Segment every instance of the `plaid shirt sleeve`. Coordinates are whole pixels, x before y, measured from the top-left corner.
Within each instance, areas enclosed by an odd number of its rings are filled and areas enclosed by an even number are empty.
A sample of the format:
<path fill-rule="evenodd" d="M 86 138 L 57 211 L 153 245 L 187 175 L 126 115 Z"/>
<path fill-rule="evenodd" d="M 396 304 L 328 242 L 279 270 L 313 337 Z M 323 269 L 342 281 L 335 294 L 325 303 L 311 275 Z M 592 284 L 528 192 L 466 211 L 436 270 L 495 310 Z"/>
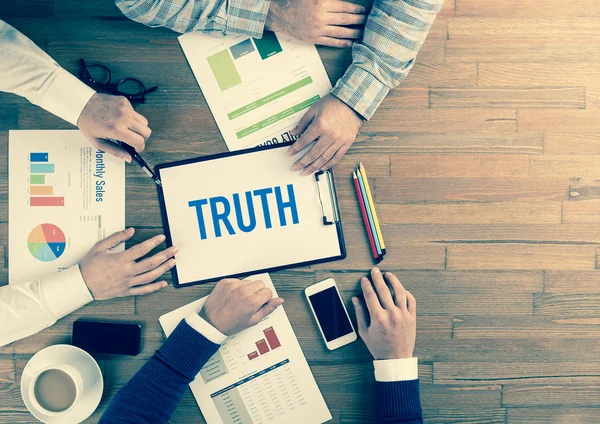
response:
<path fill-rule="evenodd" d="M 180 33 L 196 31 L 209 32 L 220 32 L 225 35 L 231 33 L 243 34 L 261 39 L 263 33 L 265 22 L 270 4 L 270 0 L 114 0 L 117 6 L 126 17 L 151 27 L 165 27 Z"/>
<path fill-rule="evenodd" d="M 362 42 L 355 44 L 352 51 L 353 62 L 332 90 L 332 94 L 347 104 L 367 120 L 371 118 L 377 108 L 390 90 L 396 87 L 404 80 L 414 63 L 417 54 L 422 46 L 437 15 L 443 4 L 443 0 L 375 0 L 374 4 L 367 21 Z"/>

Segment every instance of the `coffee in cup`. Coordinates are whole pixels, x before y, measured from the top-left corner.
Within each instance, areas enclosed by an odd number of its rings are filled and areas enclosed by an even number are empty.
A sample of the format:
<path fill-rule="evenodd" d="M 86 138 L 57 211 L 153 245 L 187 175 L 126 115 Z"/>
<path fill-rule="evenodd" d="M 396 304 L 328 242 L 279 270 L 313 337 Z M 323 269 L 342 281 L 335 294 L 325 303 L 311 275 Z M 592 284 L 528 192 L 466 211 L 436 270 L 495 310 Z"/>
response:
<path fill-rule="evenodd" d="M 36 408 L 47 415 L 56 416 L 63 415 L 72 409 L 76 403 L 84 383 L 78 371 L 71 366 L 66 364 L 57 364 L 49 367 L 38 372 L 30 387 L 30 397 Z"/>

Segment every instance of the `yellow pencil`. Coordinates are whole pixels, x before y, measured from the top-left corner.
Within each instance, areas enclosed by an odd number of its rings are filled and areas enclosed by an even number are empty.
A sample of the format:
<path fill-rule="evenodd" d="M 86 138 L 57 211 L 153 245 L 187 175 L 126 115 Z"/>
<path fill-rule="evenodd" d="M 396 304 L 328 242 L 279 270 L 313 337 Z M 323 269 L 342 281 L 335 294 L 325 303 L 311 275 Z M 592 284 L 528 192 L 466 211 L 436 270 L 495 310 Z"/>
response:
<path fill-rule="evenodd" d="M 373 218 L 375 225 L 378 237 L 381 245 L 382 253 L 384 254 L 386 253 L 385 248 L 385 243 L 384 243 L 374 203 L 371 193 L 365 169 L 361 162 L 359 164 L 359 168 L 363 178 L 368 200 L 372 211 Z"/>

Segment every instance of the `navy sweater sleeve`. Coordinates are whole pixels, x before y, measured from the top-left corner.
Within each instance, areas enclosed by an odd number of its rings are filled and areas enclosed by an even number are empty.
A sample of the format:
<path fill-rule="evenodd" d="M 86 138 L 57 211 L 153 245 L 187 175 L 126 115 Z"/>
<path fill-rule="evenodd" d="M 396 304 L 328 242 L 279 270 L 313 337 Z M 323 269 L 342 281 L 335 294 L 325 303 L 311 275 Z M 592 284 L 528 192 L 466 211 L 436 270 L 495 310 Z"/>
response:
<path fill-rule="evenodd" d="M 399 423 L 406 424 L 422 424 L 423 420 L 420 399 L 419 384 L 419 380 L 388 382 L 375 382 L 376 408 L 376 422 L 379 424 L 395 424 Z"/>
<path fill-rule="evenodd" d="M 182 320 L 160 349 L 150 359 L 115 396 L 100 420 L 101 424 L 124 424 L 167 423 L 171 415 L 178 404 L 186 389 L 204 365 L 214 354 L 220 346 L 208 340 Z"/>

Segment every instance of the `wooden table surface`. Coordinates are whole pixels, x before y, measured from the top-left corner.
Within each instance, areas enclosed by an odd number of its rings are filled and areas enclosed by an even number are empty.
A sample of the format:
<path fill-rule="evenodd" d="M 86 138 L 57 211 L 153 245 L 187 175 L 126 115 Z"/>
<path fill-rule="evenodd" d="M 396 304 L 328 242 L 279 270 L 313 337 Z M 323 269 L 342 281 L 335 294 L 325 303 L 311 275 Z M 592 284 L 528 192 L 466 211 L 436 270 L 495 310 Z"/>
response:
<path fill-rule="evenodd" d="M 359 287 L 357 281 L 372 265 L 350 178 L 351 169 L 361 160 L 370 173 L 388 250 L 382 269 L 395 271 L 418 300 L 418 334 L 416 352 L 419 358 L 422 403 L 428 423 L 599 423 L 600 411 L 600 276 L 597 257 L 600 235 L 600 0 L 523 0 L 447 0 L 408 79 L 388 96 L 370 123 L 365 124 L 354 146 L 335 170 L 348 253 L 345 261 L 273 273 L 274 284 L 286 301 L 285 308 L 336 423 L 369 423 L 373 418 L 372 363 L 362 341 L 332 352 L 325 350 L 301 291 L 326 276 L 337 279 L 347 303 Z M 116 77 L 133 76 L 161 88 L 138 110 L 148 118 L 153 132 L 144 158 L 153 164 L 227 150 L 173 32 L 151 28 L 124 19 L 110 0 L 24 0 L 0 3 L 0 16 L 30 37 L 67 69 L 76 72 L 79 58 L 108 65 Z M 81 317 L 143 323 L 143 352 L 136 358 L 99 359 L 106 382 L 102 405 L 89 421 L 95 423 L 113 396 L 164 340 L 156 319 L 162 314 L 210 292 L 213 284 L 178 290 L 171 287 L 150 296 L 92 303 L 39 334 L 0 349 L 0 423 L 33 423 L 20 397 L 19 382 L 24 363 L 36 352 L 49 345 L 69 342 L 72 322 Z M 8 183 L 7 144 L 9 129 L 60 129 L 72 127 L 22 99 L 2 93 L 0 103 L 0 285 L 7 282 Z M 161 219 L 153 183 L 133 165 L 127 168 L 127 225 L 138 228 L 134 243 L 161 232 Z M 349 52 L 323 48 L 319 50 L 332 81 L 341 75 L 350 60 Z M 175 424 L 204 422 L 189 390 L 171 419 Z"/>

